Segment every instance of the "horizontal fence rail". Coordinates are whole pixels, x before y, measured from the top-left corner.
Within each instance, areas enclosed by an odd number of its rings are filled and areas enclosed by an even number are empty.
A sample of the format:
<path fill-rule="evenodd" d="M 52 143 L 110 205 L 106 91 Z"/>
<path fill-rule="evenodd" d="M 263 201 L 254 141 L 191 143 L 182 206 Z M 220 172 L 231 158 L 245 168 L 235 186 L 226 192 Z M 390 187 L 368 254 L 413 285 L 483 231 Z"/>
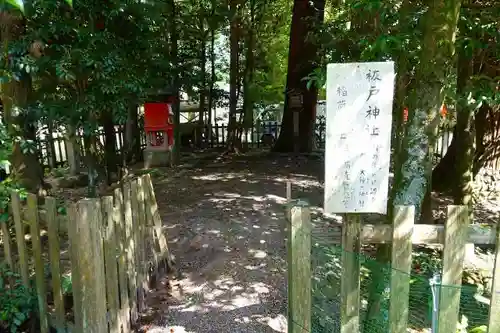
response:
<path fill-rule="evenodd" d="M 444 226 L 414 224 L 414 206 L 395 206 L 392 225 L 365 225 L 361 223 L 363 214 L 345 214 L 341 228 L 331 231 L 311 220 L 309 204 L 301 200 L 291 200 L 290 187 L 288 183 L 287 190 L 288 250 L 289 332 L 297 333 L 316 332 L 337 332 L 348 333 L 371 332 L 388 332 L 395 333 L 421 331 L 427 329 L 424 318 L 432 317 L 432 333 L 456 333 L 463 315 L 472 315 L 471 319 L 487 328 L 476 332 L 499 332 L 500 322 L 500 227 L 480 228 L 470 225 L 468 206 L 448 206 L 447 218 Z M 496 245 L 494 270 L 488 299 L 480 304 L 475 302 L 475 294 L 462 284 L 467 243 Z M 436 272 L 438 279 L 433 282 L 414 275 L 412 269 L 414 244 L 442 244 L 443 248 L 439 272 Z M 390 262 L 387 267 L 373 259 L 363 259 L 362 250 L 364 244 L 390 244 Z M 378 279 L 387 275 L 387 280 L 380 285 L 375 284 L 375 274 L 381 274 Z M 368 307 L 375 302 L 373 295 L 378 295 L 379 299 L 375 312 Z M 430 314 L 416 313 L 416 304 L 428 310 Z M 371 277 L 368 294 L 362 292 Z M 481 316 L 474 318 L 475 311 L 481 311 Z"/>

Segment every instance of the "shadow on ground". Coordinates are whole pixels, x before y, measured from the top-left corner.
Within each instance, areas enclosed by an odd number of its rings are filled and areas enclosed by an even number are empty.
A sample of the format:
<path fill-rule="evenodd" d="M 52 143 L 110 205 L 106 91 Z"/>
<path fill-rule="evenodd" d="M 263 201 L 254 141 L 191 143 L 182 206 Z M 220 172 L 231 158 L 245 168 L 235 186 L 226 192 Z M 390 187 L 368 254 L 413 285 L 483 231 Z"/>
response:
<path fill-rule="evenodd" d="M 307 198 L 313 207 L 313 213 L 320 209 L 323 194 L 320 179 L 315 175 L 322 174 L 322 164 L 283 157 L 246 156 L 239 158 L 213 160 L 184 170 L 164 169 L 155 176 L 155 190 L 162 217 L 169 236 L 169 244 L 175 259 L 178 273 L 170 282 L 171 289 L 163 286 L 149 295 L 149 305 L 152 311 L 143 322 L 149 326 L 149 332 L 186 332 L 287 332 L 286 313 L 286 221 L 284 215 L 286 183 L 289 178 L 294 184 L 293 197 Z"/>
<path fill-rule="evenodd" d="M 293 184 L 292 197 L 306 199 L 310 203 L 315 235 L 332 238 L 332 228 L 338 230 L 338 218 L 327 219 L 322 215 L 324 162 L 320 159 L 257 154 L 249 156 L 209 159 L 191 162 L 184 168 L 158 170 L 154 177 L 155 190 L 164 226 L 169 236 L 169 245 L 176 262 L 177 274 L 156 290 L 152 291 L 148 298 L 149 311 L 142 320 L 146 332 L 194 332 L 287 332 L 286 251 L 287 223 L 285 219 L 286 184 L 289 179 Z M 377 223 L 381 216 L 374 216 L 364 222 Z M 445 200 L 435 203 L 440 208 L 446 204 Z"/>

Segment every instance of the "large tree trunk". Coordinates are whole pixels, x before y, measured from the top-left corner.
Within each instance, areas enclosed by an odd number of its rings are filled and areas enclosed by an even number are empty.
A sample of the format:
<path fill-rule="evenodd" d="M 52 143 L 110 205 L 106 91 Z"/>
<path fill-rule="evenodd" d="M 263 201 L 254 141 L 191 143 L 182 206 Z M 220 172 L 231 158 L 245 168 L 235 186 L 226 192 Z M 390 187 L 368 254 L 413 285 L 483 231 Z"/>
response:
<path fill-rule="evenodd" d="M 254 109 L 253 82 L 255 67 L 255 52 L 254 54 L 256 36 L 255 35 L 255 0 L 250 0 L 250 23 L 247 29 L 246 54 L 243 87 L 243 127 L 246 139 L 248 139 L 248 131 L 253 127 Z"/>
<path fill-rule="evenodd" d="M 412 83 L 407 101 L 409 111 L 408 123 L 401 153 L 402 157 L 401 162 L 396 168 L 394 187 L 394 205 L 414 205 L 416 210 L 416 220 L 419 220 L 424 197 L 430 184 L 432 172 L 432 158 L 429 153 L 429 147 L 433 146 L 440 121 L 440 115 L 439 111 L 444 101 L 443 88 L 454 57 L 454 45 L 458 19 L 460 11 L 461 1 L 457 0 L 432 1 L 423 19 L 424 29 L 424 36 L 420 61 L 415 70 L 415 78 Z"/>
<path fill-rule="evenodd" d="M 208 137 L 209 146 L 211 147 L 212 143 L 212 124 L 213 120 L 212 117 L 214 105 L 214 88 L 216 79 L 215 62 L 215 28 L 211 26 L 210 39 L 210 57 L 211 67 L 210 84 L 208 100 L 208 127 L 209 129 L 207 137 Z M 212 11 L 212 18 L 215 14 L 215 9 L 213 6 Z"/>
<path fill-rule="evenodd" d="M 307 35 L 316 28 L 317 24 L 323 22 L 324 14 L 325 0 L 316 0 L 310 1 L 294 0 L 293 14 L 290 35 L 287 81 L 283 116 L 280 134 L 273 150 L 281 152 L 291 152 L 298 149 L 305 152 L 313 150 L 313 137 L 316 114 L 317 90 L 315 84 L 307 90 L 307 82 L 302 79 L 311 74 L 318 67 L 318 45 L 308 39 Z"/>
<path fill-rule="evenodd" d="M 453 182 L 455 186 L 453 190 L 454 203 L 460 205 L 472 205 L 473 191 L 473 180 L 474 148 L 474 140 L 473 121 L 474 113 L 472 108 L 465 103 L 466 97 L 466 86 L 470 79 L 472 72 L 472 58 L 467 56 L 463 48 L 459 53 L 457 84 L 457 96 L 465 98 L 458 98 L 462 102 L 457 103 L 457 120 L 455 133 L 456 133 L 456 170 L 455 174 L 457 182 Z"/>
<path fill-rule="evenodd" d="M 25 140 L 29 140 L 36 143 L 36 127 L 28 122 L 27 116 L 25 112 L 16 113 L 15 108 L 25 109 L 28 105 L 33 91 L 31 77 L 27 74 L 23 74 L 19 80 L 12 79 L 8 82 L 1 84 L 1 98 L 3 103 L 4 115 L 4 119 L 9 133 L 13 138 L 19 137 Z M 43 171 L 39 161 L 37 151 L 32 149 L 22 149 L 20 141 L 15 141 L 11 157 L 11 176 L 29 191 L 41 191 L 43 184 Z M 14 14 L 4 10 L 0 14 L 0 27 L 1 39 L 6 47 L 8 46 L 10 41 L 14 41 L 20 38 L 24 32 L 25 26 L 24 19 L 18 14 Z M 8 50 L 4 50 L 4 54 L 7 54 Z"/>
<path fill-rule="evenodd" d="M 169 0 L 170 17 L 171 17 L 169 26 L 170 38 L 170 55 L 172 66 L 173 83 L 174 95 L 175 93 L 172 109 L 174 113 L 174 143 L 172 155 L 172 164 L 176 165 L 180 163 L 180 148 L 181 144 L 180 121 L 180 87 L 178 67 L 178 48 L 179 36 L 177 22 L 177 9 L 175 4 L 175 0 Z"/>
<path fill-rule="evenodd" d="M 454 42 L 461 2 L 457 0 L 442 0 L 432 2 L 423 19 L 424 34 L 419 64 L 417 65 L 414 79 L 408 90 L 410 94 L 406 100 L 409 111 L 403 143 L 400 149 L 398 163 L 395 167 L 395 176 L 388 216 L 392 217 L 392 205 L 414 205 L 416 214 L 415 221 L 419 221 L 425 196 L 428 192 L 432 173 L 432 161 L 429 148 L 433 146 L 440 121 L 439 111 L 444 99 L 442 92 L 451 64 L 454 54 Z M 380 268 L 373 271 L 365 328 L 369 327 L 380 328 L 374 332 L 383 332 L 385 325 L 371 325 L 376 322 L 382 308 L 382 292 L 386 288 L 388 277 Z M 377 251 L 377 260 L 386 261 L 389 257 L 389 247 L 381 246 Z"/>
<path fill-rule="evenodd" d="M 239 31 L 240 27 L 239 8 L 237 0 L 231 0 L 230 3 L 231 18 L 230 31 L 230 90 L 229 113 L 227 147 L 230 152 L 240 149 L 237 141 L 238 137 L 237 132 L 237 114 L 239 71 Z"/>

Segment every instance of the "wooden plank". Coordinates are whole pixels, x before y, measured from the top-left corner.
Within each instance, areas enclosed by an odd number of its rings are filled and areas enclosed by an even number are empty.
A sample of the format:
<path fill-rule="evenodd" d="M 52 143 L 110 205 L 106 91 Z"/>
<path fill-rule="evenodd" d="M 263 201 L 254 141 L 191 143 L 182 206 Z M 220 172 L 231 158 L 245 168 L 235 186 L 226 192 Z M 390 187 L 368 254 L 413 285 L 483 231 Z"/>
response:
<path fill-rule="evenodd" d="M 138 320 L 137 305 L 137 296 L 136 271 L 135 269 L 136 265 L 135 260 L 136 256 L 135 251 L 135 246 L 133 222 L 131 194 L 131 186 L 130 182 L 126 182 L 123 184 L 124 204 L 125 230 L 126 238 L 127 268 L 127 275 L 129 291 L 130 319 L 131 324 L 135 324 Z"/>
<path fill-rule="evenodd" d="M 59 227 L 57 216 L 56 199 L 48 196 L 45 200 L 45 204 L 47 227 L 48 231 L 49 251 L 50 264 L 51 268 L 52 282 L 55 312 L 55 318 L 54 322 L 58 332 L 62 332 L 65 327 L 65 312 L 63 294 L 61 279 L 60 260 L 60 250 Z"/>
<path fill-rule="evenodd" d="M 140 279 L 142 288 L 144 292 L 148 291 L 149 280 L 148 279 L 149 263 L 147 253 L 147 248 L 148 244 L 147 239 L 147 228 L 146 224 L 145 203 L 145 191 L 144 186 L 143 177 L 139 177 L 137 180 L 138 190 L 138 208 L 139 235 L 139 245 L 140 269 L 141 277 Z M 145 308 L 145 303 L 143 303 L 143 309 Z"/>
<path fill-rule="evenodd" d="M 145 206 L 151 211 L 148 213 L 152 215 L 155 235 L 158 240 L 158 244 L 160 253 L 160 260 L 166 262 L 169 267 L 172 265 L 169 252 L 168 245 L 166 238 L 163 232 L 161 216 L 160 216 L 155 194 L 151 179 L 149 173 L 144 179 L 144 183 L 147 195 L 148 195 L 148 201 Z"/>
<path fill-rule="evenodd" d="M 40 333 L 49 333 L 48 319 L 47 315 L 48 313 L 46 289 L 45 283 L 44 264 L 42 257 L 42 247 L 40 235 L 40 229 L 38 211 L 38 197 L 34 194 L 28 194 L 27 200 L 28 216 L 30 224 L 30 230 L 35 268 L 35 275 L 38 305 L 38 310 L 40 318 Z"/>
<path fill-rule="evenodd" d="M 342 266 L 341 289 L 341 333 L 348 333 L 359 332 L 360 328 L 360 320 L 359 316 L 360 308 L 360 262 L 359 255 L 361 248 L 361 218 L 359 214 L 346 214 L 346 218 L 342 230 Z"/>
<path fill-rule="evenodd" d="M 143 245 L 141 239 L 141 226 L 139 198 L 139 179 L 134 179 L 131 183 L 131 203 L 133 222 L 133 230 L 135 249 L 135 263 L 136 263 L 134 268 L 135 272 L 137 292 L 137 309 L 140 313 L 144 310 L 145 306 L 144 290 L 142 287 L 143 278 L 142 269 L 142 249 Z"/>
<path fill-rule="evenodd" d="M 120 325 L 118 313 L 119 305 L 119 299 L 117 261 L 117 250 L 113 206 L 113 197 L 109 196 L 101 197 L 101 202 L 103 215 L 104 237 L 104 246 L 105 277 L 107 296 L 107 302 L 109 317 L 109 333 L 120 333 Z"/>
<path fill-rule="evenodd" d="M 292 186 L 291 181 L 288 180 L 286 184 L 286 196 L 287 202 L 290 202 L 292 199 Z"/>
<path fill-rule="evenodd" d="M 156 276 L 159 272 L 159 260 L 161 252 L 160 248 L 157 244 L 155 237 L 155 230 L 152 212 L 149 206 L 150 200 L 151 202 L 148 188 L 146 184 L 150 179 L 149 177 L 143 176 L 144 195 L 145 207 L 146 224 L 148 235 L 150 245 L 148 245 L 152 254 L 153 266 L 154 272 L 152 273 Z"/>
<path fill-rule="evenodd" d="M 391 268 L 391 275 L 389 321 L 389 332 L 395 333 L 406 332 L 409 312 L 409 297 L 410 277 L 412 258 L 412 244 L 411 240 L 413 231 L 415 210 L 414 206 L 395 206 L 394 210 L 392 251 Z"/>
<path fill-rule="evenodd" d="M 26 288 L 30 287 L 29 279 L 28 266 L 28 259 L 26 249 L 24 227 L 22 220 L 22 215 L 19 193 L 14 190 L 11 194 L 11 203 L 12 211 L 15 227 L 19 261 L 20 271 L 21 276 L 23 284 Z"/>
<path fill-rule="evenodd" d="M 445 227 L 441 225 L 431 225 L 415 224 L 412 236 L 412 244 L 444 244 L 445 234 Z M 373 225 L 367 224 L 362 226 L 361 237 L 363 244 L 387 244 L 391 242 L 392 238 L 392 225 Z M 467 229 L 467 236 L 466 243 L 476 244 L 491 245 L 495 244 L 496 232 L 494 228 L 489 226 L 470 225 Z M 316 235 L 321 239 L 325 241 L 321 244 L 341 244 L 341 231 L 337 235 L 329 233 L 330 234 Z"/>
<path fill-rule="evenodd" d="M 289 321 L 289 333 L 307 333 L 311 332 L 311 309 L 312 305 L 311 294 L 311 221 L 310 210 L 306 202 L 298 200 L 291 205 L 291 222 L 289 230 L 289 251 L 288 273 Z"/>
<path fill-rule="evenodd" d="M 130 333 L 131 329 L 130 324 L 130 308 L 128 292 L 127 267 L 126 239 L 123 204 L 123 193 L 121 187 L 114 190 L 114 219 L 116 230 L 119 255 L 118 262 L 118 273 L 120 301 L 120 322 L 122 326 L 123 333 Z"/>
<path fill-rule="evenodd" d="M 489 312 L 488 329 L 488 333 L 496 333 L 500 332 L 500 315 L 499 317 L 500 309 L 500 225 L 497 224 L 496 246 L 496 250 L 493 276 L 491 292 L 491 299 Z"/>
<path fill-rule="evenodd" d="M 2 235 L 2 239 L 4 250 L 5 260 L 11 270 L 14 271 L 15 269 L 13 262 L 12 255 L 11 243 L 11 239 L 8 227 L 8 221 L 4 221 L 6 222 L 0 222 L 1 229 Z"/>
<path fill-rule="evenodd" d="M 465 259 L 465 246 L 467 238 L 467 229 L 469 221 L 467 206 L 448 206 L 447 217 L 445 228 L 445 236 L 443 256 L 443 263 L 442 282 L 439 294 L 438 333 L 455 333 L 457 329 L 458 317 L 459 313 L 460 297 L 464 259 Z"/>
<path fill-rule="evenodd" d="M 102 236 L 102 216 L 101 205 L 99 199 L 82 199 L 77 204 L 76 220 L 73 222 L 76 228 L 76 232 L 78 249 L 76 249 L 78 256 L 77 261 L 79 274 L 78 278 L 81 289 L 82 332 L 95 333 L 107 332 L 106 289 L 104 266 L 104 258 Z"/>
<path fill-rule="evenodd" d="M 79 238 L 76 223 L 68 223 L 68 229 L 69 249 L 71 265 L 72 288 L 73 300 L 74 326 L 75 333 L 83 333 L 82 322 L 83 324 L 82 303 L 83 303 L 82 296 L 82 287 L 80 278 L 79 255 L 78 251 L 80 247 L 79 242 Z M 71 204 L 68 208 L 68 215 L 69 221 L 77 221 L 77 209 L 76 204 Z"/>

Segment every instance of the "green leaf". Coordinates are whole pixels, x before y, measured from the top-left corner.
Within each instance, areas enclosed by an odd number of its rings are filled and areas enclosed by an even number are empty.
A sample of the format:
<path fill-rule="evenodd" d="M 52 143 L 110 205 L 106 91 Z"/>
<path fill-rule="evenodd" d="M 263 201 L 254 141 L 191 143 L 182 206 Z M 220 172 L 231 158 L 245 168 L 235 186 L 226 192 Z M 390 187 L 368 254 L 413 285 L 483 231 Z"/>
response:
<path fill-rule="evenodd" d="M 3 0 L 7 3 L 11 5 L 22 12 L 23 14 L 24 12 L 24 4 L 22 0 Z"/>
<path fill-rule="evenodd" d="M 68 5 L 72 7 L 73 5 L 73 0 L 65 0 Z"/>
<path fill-rule="evenodd" d="M 1 214 L 0 215 L 0 223 L 4 223 L 7 222 L 9 218 L 9 214 L 6 212 Z"/>
<path fill-rule="evenodd" d="M 487 326 L 483 325 L 483 326 L 476 327 L 471 330 L 470 333 L 486 333 L 487 331 Z"/>

